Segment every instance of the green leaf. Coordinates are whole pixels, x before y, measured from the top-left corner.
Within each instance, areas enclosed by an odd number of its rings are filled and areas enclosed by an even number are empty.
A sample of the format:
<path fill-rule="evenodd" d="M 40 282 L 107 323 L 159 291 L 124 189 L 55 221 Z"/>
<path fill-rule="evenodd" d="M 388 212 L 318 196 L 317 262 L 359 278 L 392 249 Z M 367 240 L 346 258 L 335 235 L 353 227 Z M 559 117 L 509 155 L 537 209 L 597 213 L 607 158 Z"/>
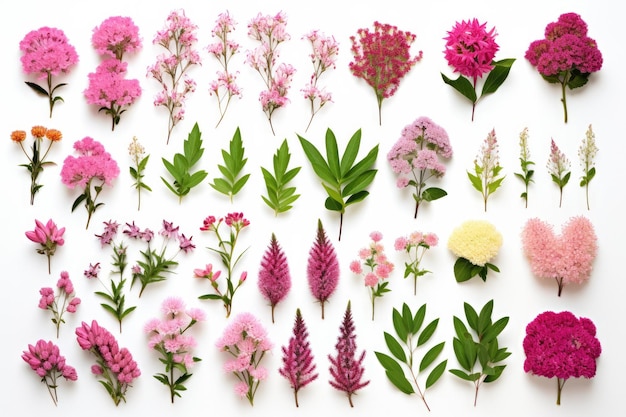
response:
<path fill-rule="evenodd" d="M 493 382 L 498 379 L 501 375 L 506 365 L 498 365 L 493 368 L 493 373 L 492 375 L 488 375 L 484 380 L 485 383 L 488 383 Z"/>
<path fill-rule="evenodd" d="M 392 383 L 397 388 L 402 392 L 406 394 L 411 394 L 415 392 L 411 384 L 404 374 L 404 373 L 401 367 L 394 359 L 387 355 L 383 353 L 379 352 L 375 352 L 376 357 L 385 370 L 388 378 Z"/>
<path fill-rule="evenodd" d="M 298 135 L 299 140 L 307 158 L 316 174 L 321 180 L 326 182 L 330 185 L 339 186 L 338 181 L 336 177 L 334 177 L 332 172 L 322 155 L 313 144 L 302 137 Z"/>
<path fill-rule="evenodd" d="M 344 153 L 341 159 L 340 167 L 341 177 L 345 177 L 348 172 L 352 167 L 356 159 L 360 147 L 361 133 L 361 129 L 358 129 L 353 135 L 346 146 Z"/>
<path fill-rule="evenodd" d="M 423 371 L 431 364 L 432 364 L 442 351 L 446 342 L 441 342 L 430 349 L 424 356 L 420 363 L 419 368 L 419 372 Z"/>
<path fill-rule="evenodd" d="M 446 191 L 442 189 L 434 187 L 432 187 L 425 189 L 422 193 L 421 198 L 425 201 L 433 201 L 441 198 L 447 195 Z"/>
<path fill-rule="evenodd" d="M 461 366 L 462 367 L 467 370 L 471 370 L 473 363 L 469 363 L 463 344 L 459 338 L 453 338 L 453 350 L 458 361 Z"/>
<path fill-rule="evenodd" d="M 407 361 L 405 353 L 402 347 L 398 341 L 390 334 L 386 332 L 384 332 L 385 341 L 389 350 L 393 355 L 395 357 L 399 360 L 404 363 Z"/>
<path fill-rule="evenodd" d="M 503 317 L 494 323 L 486 329 L 481 340 L 483 343 L 487 343 L 497 338 L 497 337 L 504 329 L 508 323 L 510 317 Z"/>
<path fill-rule="evenodd" d="M 410 334 L 417 334 L 422 326 L 425 317 L 426 311 L 426 304 L 423 304 L 418 310 L 413 318 L 411 320 L 411 314 L 409 309 L 408 314 L 408 320 L 410 320 Z M 408 310 L 408 305 L 407 308 Z"/>
<path fill-rule="evenodd" d="M 409 330 L 408 326 L 404 323 L 402 316 L 397 309 L 394 308 L 392 314 L 392 318 L 394 329 L 396 333 L 401 340 L 406 343 Z"/>
<path fill-rule="evenodd" d="M 474 265 L 468 260 L 459 256 L 454 265 L 454 272 L 455 278 L 457 282 L 464 282 L 470 279 L 477 274 L 474 273 Z"/>
<path fill-rule="evenodd" d="M 439 319 L 434 319 L 433 321 L 428 324 L 420 334 L 418 338 L 417 346 L 419 347 L 420 346 L 427 342 L 432 336 L 437 327 Z"/>
<path fill-rule="evenodd" d="M 201 183 L 208 174 L 206 171 L 200 170 L 195 172 L 191 172 L 192 167 L 199 161 L 203 153 L 201 134 L 197 123 L 195 123 L 192 131 L 188 134 L 188 138 L 183 142 L 184 154 L 176 153 L 171 162 L 162 157 L 163 164 L 173 179 L 172 183 L 161 176 L 161 178 L 166 186 L 171 191 L 181 199 L 190 192 L 191 189 Z"/>
<path fill-rule="evenodd" d="M 425 388 L 428 389 L 429 388 L 437 382 L 444 372 L 447 365 L 447 360 L 444 360 L 435 367 L 428 376 L 425 384 Z"/>
<path fill-rule="evenodd" d="M 221 153 L 224 161 L 224 165 L 218 165 L 218 168 L 222 175 L 222 179 L 217 177 L 213 179 L 212 188 L 221 193 L 228 196 L 232 199 L 246 184 L 251 174 L 241 175 L 242 171 L 246 164 L 247 160 L 244 156 L 245 152 L 239 127 L 238 126 L 229 144 L 229 152 L 222 150 Z"/>
<path fill-rule="evenodd" d="M 334 134 L 331 129 L 327 129 L 326 132 L 325 145 L 326 143 L 326 152 L 328 163 L 329 168 L 331 172 L 335 178 L 341 178 L 342 176 L 340 165 L 339 154 L 337 142 L 336 138 Z"/>
<path fill-rule="evenodd" d="M 48 96 L 48 92 L 43 88 L 37 84 L 32 82 L 26 81 L 25 84 L 29 86 L 32 90 L 39 94 L 43 96 Z"/>
<path fill-rule="evenodd" d="M 487 94 L 493 93 L 501 86 L 508 76 L 515 59 L 504 59 L 499 61 L 495 61 L 492 63 L 494 66 L 485 80 L 482 91 L 481 97 Z"/>
<path fill-rule="evenodd" d="M 469 303 L 465 302 L 464 305 L 464 310 L 468 325 L 474 330 L 478 330 L 478 315 L 476 311 Z"/>
<path fill-rule="evenodd" d="M 479 314 L 476 331 L 481 339 L 485 331 L 492 323 L 491 319 L 493 308 L 493 299 L 485 304 L 481 310 Z"/>
<path fill-rule="evenodd" d="M 377 170 L 373 169 L 364 172 L 356 178 L 345 185 L 344 190 L 343 188 L 342 193 L 343 197 L 352 195 L 362 191 L 373 182 L 377 172 Z"/>
<path fill-rule="evenodd" d="M 477 97 L 476 92 L 473 85 L 468 79 L 461 75 L 456 79 L 452 79 L 441 73 L 444 82 L 452 87 L 473 103 L 477 102 Z"/>
<path fill-rule="evenodd" d="M 449 372 L 458 377 L 464 380 L 473 382 L 475 379 L 467 373 L 461 370 L 455 369 L 450 369 Z"/>
<path fill-rule="evenodd" d="M 468 177 L 473 187 L 478 191 L 482 193 L 483 191 L 483 187 L 481 178 L 468 172 L 467 173 Z"/>

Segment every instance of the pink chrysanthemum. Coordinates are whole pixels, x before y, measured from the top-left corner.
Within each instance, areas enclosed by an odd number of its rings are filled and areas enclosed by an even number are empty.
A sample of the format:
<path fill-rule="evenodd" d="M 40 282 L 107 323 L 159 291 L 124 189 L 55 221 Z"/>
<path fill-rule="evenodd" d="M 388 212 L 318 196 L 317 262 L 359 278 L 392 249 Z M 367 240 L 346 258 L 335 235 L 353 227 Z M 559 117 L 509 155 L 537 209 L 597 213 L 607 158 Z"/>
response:
<path fill-rule="evenodd" d="M 492 62 L 499 47 L 495 40 L 496 33 L 495 28 L 487 30 L 486 23 L 480 23 L 476 18 L 466 21 L 456 22 L 455 26 L 448 32 L 448 36 L 444 38 L 446 42 L 444 53 L 446 59 L 449 65 L 454 68 L 454 71 L 476 80 L 493 69 Z"/>

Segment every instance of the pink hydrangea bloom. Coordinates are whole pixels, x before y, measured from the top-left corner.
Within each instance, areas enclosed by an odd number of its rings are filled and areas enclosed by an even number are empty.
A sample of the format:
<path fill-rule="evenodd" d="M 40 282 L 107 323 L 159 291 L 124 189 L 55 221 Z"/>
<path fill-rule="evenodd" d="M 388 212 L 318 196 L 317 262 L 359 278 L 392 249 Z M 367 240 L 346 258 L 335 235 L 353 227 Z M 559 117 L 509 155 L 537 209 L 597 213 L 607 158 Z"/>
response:
<path fill-rule="evenodd" d="M 135 24 L 132 18 L 123 16 L 113 16 L 106 19 L 98 26 L 93 29 L 91 43 L 99 54 L 109 56 L 118 60 L 122 60 L 124 54 L 134 52 L 140 50 L 142 46 L 142 41 L 139 35 L 139 29 Z"/>
<path fill-rule="evenodd" d="M 476 18 L 466 21 L 456 22 L 452 29 L 447 32 L 448 36 L 444 38 L 446 41 L 444 53 L 446 59 L 454 71 L 475 80 L 481 77 L 486 73 L 490 72 L 493 68 L 492 62 L 499 47 L 495 40 L 496 32 L 494 27 L 487 31 L 486 23 L 480 23 Z"/>

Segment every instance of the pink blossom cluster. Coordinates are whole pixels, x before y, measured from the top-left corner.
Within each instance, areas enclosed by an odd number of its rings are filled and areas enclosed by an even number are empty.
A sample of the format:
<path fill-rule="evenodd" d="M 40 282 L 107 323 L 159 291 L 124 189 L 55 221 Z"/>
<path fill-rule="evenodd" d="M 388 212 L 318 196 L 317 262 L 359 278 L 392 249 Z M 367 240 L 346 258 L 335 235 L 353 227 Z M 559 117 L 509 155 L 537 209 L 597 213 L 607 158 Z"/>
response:
<path fill-rule="evenodd" d="M 73 148 L 80 155 L 76 157 L 70 155 L 64 160 L 60 175 L 63 184 L 72 189 L 76 187 L 86 187 L 94 180 L 102 182 L 102 184 L 111 185 L 113 180 L 119 175 L 119 168 L 116 162 L 106 150 L 102 144 L 90 137 L 86 137 L 74 143 Z"/>
<path fill-rule="evenodd" d="M 262 76 L 266 89 L 260 92 L 259 98 L 262 108 L 268 119 L 273 133 L 272 116 L 275 111 L 289 103 L 287 96 L 295 69 L 292 65 L 282 62 L 278 64 L 279 53 L 278 46 L 285 41 L 290 40 L 290 35 L 286 32 L 287 19 L 284 12 L 279 12 L 275 16 L 259 14 L 248 23 L 248 36 L 261 44 L 254 49 L 247 51 L 246 62 Z"/>
<path fill-rule="evenodd" d="M 438 236 L 434 233 L 424 233 L 416 231 L 406 236 L 397 237 L 394 243 L 394 250 L 401 252 L 405 252 L 409 257 L 409 262 L 405 262 L 404 279 L 412 275 L 414 279 L 414 295 L 416 292 L 417 278 L 431 271 L 419 267 L 421 262 L 427 250 L 437 245 L 439 240 Z"/>
<path fill-rule="evenodd" d="M 34 345 L 28 344 L 28 351 L 23 351 L 22 358 L 41 379 L 46 385 L 54 403 L 56 405 L 58 401 L 57 391 L 58 383 L 58 379 L 62 377 L 69 381 L 77 381 L 77 371 L 71 366 L 66 364 L 66 358 L 60 354 L 59 347 L 52 342 L 40 339 Z"/>
<path fill-rule="evenodd" d="M 216 73 L 218 77 L 210 82 L 209 92 L 215 95 L 217 100 L 220 116 L 217 126 L 221 123 L 233 96 L 242 96 L 241 90 L 236 82 L 238 72 L 229 71 L 229 64 L 233 56 L 239 51 L 240 45 L 229 37 L 229 34 L 234 31 L 237 23 L 228 12 L 218 14 L 215 27 L 211 31 L 212 37 L 216 38 L 217 42 L 212 43 L 207 46 L 207 51 L 217 59 L 222 69 Z"/>
<path fill-rule="evenodd" d="M 248 399 L 253 406 L 254 396 L 260 383 L 268 377 L 268 370 L 260 364 L 266 352 L 270 351 L 273 347 L 265 329 L 255 316 L 250 313 L 240 313 L 235 318 L 225 329 L 223 335 L 216 341 L 216 346 L 219 350 L 230 354 L 231 358 L 224 363 L 224 371 L 235 375 L 238 381 L 234 388 L 237 394 Z"/>
<path fill-rule="evenodd" d="M 112 131 L 118 123 L 119 124 L 121 114 L 127 110 L 141 95 L 142 90 L 137 79 L 126 79 L 127 67 L 127 63 L 114 58 L 110 58 L 103 61 L 97 67 L 95 72 L 88 74 L 89 83 L 87 89 L 84 90 L 84 94 L 89 104 L 93 104 L 100 107 L 99 111 L 103 111 L 112 117 Z"/>
<path fill-rule="evenodd" d="M 588 280 L 592 271 L 593 262 L 597 254 L 597 238 L 592 223 L 586 218 L 582 216 L 574 216 L 564 225 L 560 236 L 554 235 L 553 226 L 537 218 L 530 218 L 523 228 L 521 237 L 523 250 L 529 262 L 533 273 L 538 277 L 542 278 L 555 279 L 558 285 L 558 294 L 560 295 L 564 285 L 573 283 L 580 284 Z"/>
<path fill-rule="evenodd" d="M 133 358 L 131 352 L 126 348 L 120 348 L 116 339 L 108 330 L 100 326 L 96 320 L 92 320 L 91 326 L 85 322 L 75 330 L 77 341 L 81 349 L 91 352 L 96 357 L 96 363 L 90 368 L 93 374 L 100 377 L 100 381 L 106 389 L 114 402 L 117 406 L 121 401 L 126 401 L 126 393 L 133 381 L 141 375 L 141 372 Z"/>
<path fill-rule="evenodd" d="M 447 32 L 444 54 L 449 66 L 453 67 L 454 71 L 468 77 L 472 78 L 475 86 L 476 80 L 493 69 L 493 61 L 496 53 L 499 49 L 498 45 L 495 41 L 496 32 L 494 27 L 487 31 L 486 23 L 480 23 L 476 18 L 466 21 L 456 22 L 452 29 Z"/>
<path fill-rule="evenodd" d="M 270 243 L 263 256 L 259 270 L 258 277 L 258 287 L 263 297 L 269 301 L 271 307 L 272 319 L 274 323 L 274 314 L 276 305 L 286 297 L 291 288 L 291 276 L 286 256 L 275 235 L 273 233 L 270 242 Z"/>
<path fill-rule="evenodd" d="M 60 325 L 65 322 L 62 315 L 66 312 L 71 313 L 75 313 L 78 305 L 81 303 L 81 299 L 75 296 L 74 286 L 67 271 L 62 271 L 56 285 L 59 292 L 55 295 L 54 290 L 49 287 L 42 287 L 39 292 L 41 296 L 38 306 L 42 309 L 51 311 L 53 316 L 52 321 L 55 325 L 56 329 L 57 339 L 59 336 Z"/>
<path fill-rule="evenodd" d="M 131 53 L 140 50 L 142 46 L 142 41 L 139 35 L 139 29 L 135 24 L 132 18 L 124 16 L 113 16 L 106 19 L 98 26 L 93 29 L 92 36 L 92 44 L 98 53 L 122 61 L 124 53 Z"/>
<path fill-rule="evenodd" d="M 45 224 L 39 220 L 35 219 L 36 226 L 34 230 L 25 232 L 26 237 L 33 242 L 39 244 L 37 251 L 37 253 L 46 255 L 48 262 L 48 273 L 50 273 L 50 259 L 55 253 L 58 246 L 62 246 L 65 242 L 63 236 L 65 231 L 65 227 L 59 228 L 53 220 L 49 219 Z"/>
<path fill-rule="evenodd" d="M 310 290 L 312 294 L 321 305 L 321 318 L 324 319 L 324 306 L 336 289 L 338 285 L 340 274 L 340 267 L 335 249 L 331 241 L 329 240 L 325 230 L 320 220 L 318 220 L 318 226 L 315 240 L 309 252 L 307 263 L 307 279 Z"/>
<path fill-rule="evenodd" d="M 167 144 L 175 125 L 184 118 L 185 108 L 185 102 L 189 95 L 195 91 L 196 83 L 188 74 L 189 69 L 195 65 L 199 65 L 201 61 L 199 53 L 194 47 L 197 40 L 196 34 L 197 26 L 185 14 L 183 10 L 174 10 L 167 17 L 165 27 L 157 32 L 153 40 L 153 44 L 159 45 L 168 51 L 159 55 L 155 63 L 147 68 L 147 76 L 152 77 L 161 85 L 161 90 L 154 99 L 154 107 L 164 106 L 169 112 Z"/>
<path fill-rule="evenodd" d="M 531 64 L 536 67 L 539 73 L 545 76 L 555 76 L 562 72 L 576 70 L 584 74 L 595 72 L 601 69 L 603 62 L 603 58 L 595 40 L 587 36 L 587 25 L 577 13 L 566 13 L 559 16 L 558 21 L 550 23 L 545 27 L 545 39 L 533 41 L 524 55 Z"/>
<path fill-rule="evenodd" d="M 35 74 L 38 79 L 45 79 L 50 76 L 54 76 L 64 73 L 69 73 L 70 69 L 79 62 L 79 58 L 74 47 L 70 44 L 68 39 L 63 31 L 59 29 L 50 27 L 42 27 L 38 29 L 28 32 L 26 36 L 20 41 L 19 47 L 22 52 L 21 62 L 24 72 L 28 74 Z"/>
<path fill-rule="evenodd" d="M 332 101 L 332 94 L 323 88 L 318 88 L 318 82 L 323 73 L 330 69 L 335 69 L 339 45 L 333 36 L 327 36 L 319 30 L 312 30 L 302 38 L 307 40 L 311 43 L 312 51 L 310 57 L 313 67 L 313 72 L 308 83 L 301 91 L 306 99 L 310 101 L 311 117 L 307 126 L 307 131 L 316 113 L 327 103 Z"/>

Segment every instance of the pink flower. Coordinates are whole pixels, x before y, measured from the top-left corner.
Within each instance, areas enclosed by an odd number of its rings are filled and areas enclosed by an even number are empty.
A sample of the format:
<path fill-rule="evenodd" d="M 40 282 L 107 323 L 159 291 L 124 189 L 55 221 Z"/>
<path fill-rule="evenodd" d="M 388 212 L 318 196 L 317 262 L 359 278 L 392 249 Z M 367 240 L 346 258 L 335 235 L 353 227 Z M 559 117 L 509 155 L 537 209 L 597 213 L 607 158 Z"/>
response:
<path fill-rule="evenodd" d="M 29 231 L 25 232 L 26 237 L 33 242 L 38 243 L 41 247 L 37 249 L 37 253 L 46 255 L 48 262 L 48 271 L 50 274 L 50 259 L 55 253 L 58 246 L 62 246 L 64 244 L 64 240 L 63 236 L 65 231 L 65 227 L 59 228 L 50 218 L 45 225 L 39 220 L 35 219 L 36 227 L 33 231 Z"/>
<path fill-rule="evenodd" d="M 272 234 L 269 247 L 267 249 L 262 259 L 258 277 L 258 286 L 262 296 L 268 300 L 271 306 L 272 322 L 274 324 L 274 316 L 275 306 L 285 298 L 289 292 L 291 287 L 291 277 L 288 262 L 283 250 L 277 240 L 275 235 Z"/>
<path fill-rule="evenodd" d="M 320 220 L 318 220 L 318 226 L 315 241 L 309 252 L 307 267 L 307 278 L 310 290 L 312 294 L 321 304 L 321 314 L 323 320 L 324 318 L 324 305 L 337 288 L 340 274 L 340 269 L 336 253 L 334 247 L 328 238 L 324 228 Z"/>
<path fill-rule="evenodd" d="M 408 242 L 408 240 L 404 237 L 400 237 L 396 239 L 394 243 L 394 249 L 398 251 L 402 251 L 406 249 Z"/>
<path fill-rule="evenodd" d="M 491 71 L 493 68 L 492 62 L 499 47 L 495 40 L 496 33 L 494 28 L 487 30 L 486 23 L 481 23 L 475 18 L 467 21 L 456 22 L 452 29 L 447 32 L 448 36 L 444 38 L 446 42 L 444 53 L 446 59 L 449 65 L 453 67 L 454 71 L 471 78 L 476 79 Z"/>
<path fill-rule="evenodd" d="M 356 260 L 355 260 L 351 262 L 349 268 L 351 271 L 352 272 L 356 274 L 361 274 L 362 272 L 362 267 L 360 262 Z"/>
<path fill-rule="evenodd" d="M 97 27 L 93 28 L 92 39 L 92 44 L 98 53 L 109 56 L 121 61 L 124 54 L 141 50 L 142 44 L 138 29 L 131 17 L 113 16 L 106 19 Z"/>
<path fill-rule="evenodd" d="M 438 243 L 438 237 L 436 234 L 432 233 L 429 233 L 424 236 L 424 243 L 430 247 L 433 247 L 437 245 Z"/>
<path fill-rule="evenodd" d="M 374 273 L 373 272 L 369 272 L 365 275 L 364 280 L 364 282 L 365 286 L 373 288 L 374 287 L 378 284 L 379 277 Z"/>

